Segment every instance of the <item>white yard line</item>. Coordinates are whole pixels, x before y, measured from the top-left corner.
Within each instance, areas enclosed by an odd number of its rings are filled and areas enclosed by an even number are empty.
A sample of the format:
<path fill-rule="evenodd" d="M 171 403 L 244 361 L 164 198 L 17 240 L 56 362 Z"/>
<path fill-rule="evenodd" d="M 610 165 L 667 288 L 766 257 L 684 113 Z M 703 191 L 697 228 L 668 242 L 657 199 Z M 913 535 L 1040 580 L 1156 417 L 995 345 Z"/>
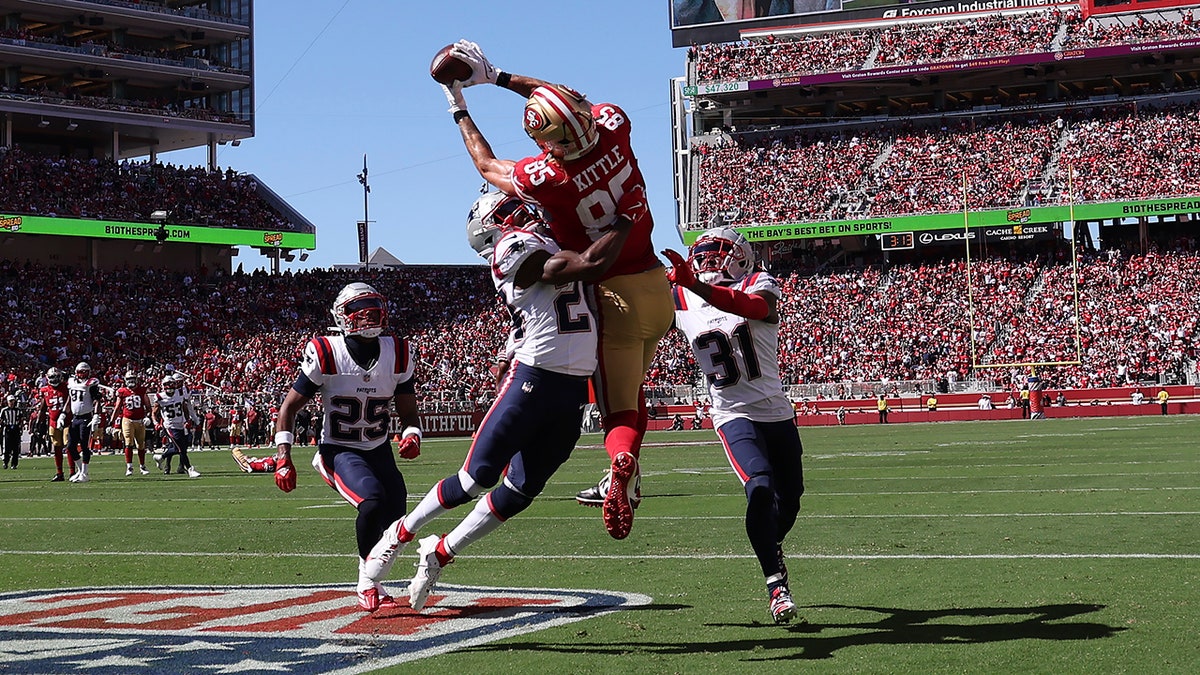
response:
<path fill-rule="evenodd" d="M 1126 553 L 1040 553 L 1018 554 L 811 554 L 800 552 L 789 552 L 788 559 L 837 560 L 994 560 L 1054 559 L 1189 560 L 1200 559 L 1200 554 Z M 109 551 L 62 551 L 0 550 L 0 555 L 141 557 L 145 556 L 166 557 L 283 558 L 327 559 L 345 559 L 353 556 L 347 553 L 225 552 L 174 552 L 152 551 L 123 552 Z M 464 555 L 463 558 L 512 561 L 521 560 L 742 560 L 755 558 L 750 554 L 635 554 L 631 555 Z"/>

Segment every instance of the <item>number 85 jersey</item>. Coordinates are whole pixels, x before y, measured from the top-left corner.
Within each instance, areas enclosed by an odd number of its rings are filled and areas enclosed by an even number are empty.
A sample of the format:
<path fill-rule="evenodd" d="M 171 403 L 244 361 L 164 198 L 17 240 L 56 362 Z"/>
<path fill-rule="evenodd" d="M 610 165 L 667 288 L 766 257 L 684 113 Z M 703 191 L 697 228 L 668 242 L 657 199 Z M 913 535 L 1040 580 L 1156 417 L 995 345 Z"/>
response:
<path fill-rule="evenodd" d="M 390 403 L 397 393 L 414 393 L 413 375 L 415 366 L 406 340 L 393 336 L 378 337 L 380 348 L 379 357 L 371 368 L 365 369 L 355 362 L 348 351 L 344 335 L 313 338 L 306 346 L 301 365 L 301 374 L 320 389 L 323 398 L 324 422 L 319 443 L 332 444 L 359 450 L 371 450 L 387 440 L 390 420 Z"/>
<path fill-rule="evenodd" d="M 675 324 L 686 335 L 699 367 L 705 375 L 712 402 L 713 427 L 719 427 L 730 419 L 743 418 L 758 422 L 770 422 L 793 419 L 794 409 L 781 384 L 778 362 L 778 324 L 748 319 L 713 307 L 691 291 L 675 286 L 672 290 L 675 302 Z M 750 294 L 764 292 L 780 297 L 781 291 L 775 278 L 764 272 L 752 272 L 733 284 L 731 288 Z"/>

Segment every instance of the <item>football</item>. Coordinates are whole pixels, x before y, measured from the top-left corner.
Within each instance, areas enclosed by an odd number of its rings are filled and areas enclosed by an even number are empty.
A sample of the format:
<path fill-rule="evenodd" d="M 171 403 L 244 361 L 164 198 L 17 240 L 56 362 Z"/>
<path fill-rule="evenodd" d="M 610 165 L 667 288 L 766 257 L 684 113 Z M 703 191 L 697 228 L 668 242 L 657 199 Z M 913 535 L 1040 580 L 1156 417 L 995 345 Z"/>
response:
<path fill-rule="evenodd" d="M 454 45 L 452 44 L 444 47 L 435 54 L 430 67 L 430 75 L 436 81 L 447 86 L 455 81 L 464 81 L 470 78 L 472 71 L 471 65 L 450 53 Z"/>

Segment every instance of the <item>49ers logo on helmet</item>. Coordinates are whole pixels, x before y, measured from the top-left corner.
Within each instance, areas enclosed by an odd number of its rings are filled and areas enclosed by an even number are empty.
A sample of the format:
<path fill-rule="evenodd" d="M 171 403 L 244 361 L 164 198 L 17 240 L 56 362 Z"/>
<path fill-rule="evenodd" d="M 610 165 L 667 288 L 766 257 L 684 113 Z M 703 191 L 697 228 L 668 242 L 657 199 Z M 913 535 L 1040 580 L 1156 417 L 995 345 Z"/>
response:
<path fill-rule="evenodd" d="M 526 128 L 533 130 L 541 129 L 545 125 L 545 121 L 541 114 L 537 110 L 531 109 L 526 109 L 525 113 L 526 119 Z"/>

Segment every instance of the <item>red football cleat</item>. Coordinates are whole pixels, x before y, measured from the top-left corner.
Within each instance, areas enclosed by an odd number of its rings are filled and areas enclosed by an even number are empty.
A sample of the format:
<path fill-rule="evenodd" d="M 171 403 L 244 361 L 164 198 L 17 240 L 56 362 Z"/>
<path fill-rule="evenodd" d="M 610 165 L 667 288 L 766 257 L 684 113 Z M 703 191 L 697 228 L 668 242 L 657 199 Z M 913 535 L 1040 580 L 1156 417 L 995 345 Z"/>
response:
<path fill-rule="evenodd" d="M 606 529 L 612 538 L 620 540 L 627 537 L 632 527 L 634 513 L 628 490 L 629 483 L 640 474 L 637 460 L 631 453 L 620 453 L 613 461 L 609 488 L 603 504 L 603 518 Z"/>

